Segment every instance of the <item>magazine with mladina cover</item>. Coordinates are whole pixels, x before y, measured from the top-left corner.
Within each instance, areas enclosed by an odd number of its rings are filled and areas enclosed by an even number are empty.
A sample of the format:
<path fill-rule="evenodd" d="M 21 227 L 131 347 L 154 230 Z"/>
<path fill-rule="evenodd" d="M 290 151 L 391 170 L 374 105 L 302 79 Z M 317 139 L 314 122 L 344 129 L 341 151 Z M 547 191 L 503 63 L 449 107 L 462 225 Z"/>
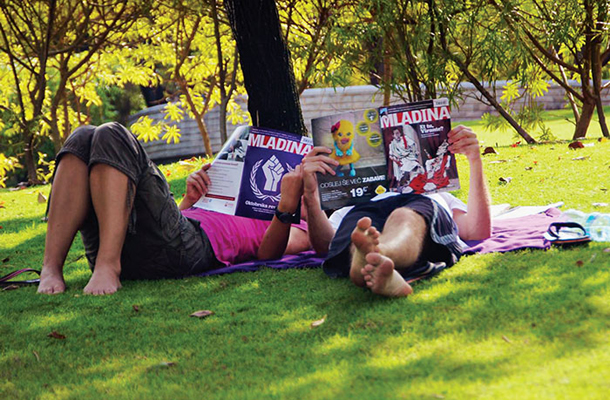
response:
<path fill-rule="evenodd" d="M 207 172 L 211 182 L 208 193 L 199 199 L 193 206 L 212 211 L 256 219 L 271 220 L 280 198 L 280 183 L 283 176 L 294 169 L 313 146 L 311 138 L 290 133 L 263 128 L 243 126 L 237 128 L 229 138 L 215 158 Z"/>
<path fill-rule="evenodd" d="M 312 119 L 313 144 L 329 147 L 333 152 L 329 156 L 339 162 L 334 175 L 318 173 L 319 191 L 323 209 L 332 209 L 368 201 L 374 196 L 390 191 L 419 194 L 460 189 L 460 185 L 454 155 L 448 151 L 449 145 L 447 135 L 451 128 L 449 101 L 444 98 L 343 113 Z"/>

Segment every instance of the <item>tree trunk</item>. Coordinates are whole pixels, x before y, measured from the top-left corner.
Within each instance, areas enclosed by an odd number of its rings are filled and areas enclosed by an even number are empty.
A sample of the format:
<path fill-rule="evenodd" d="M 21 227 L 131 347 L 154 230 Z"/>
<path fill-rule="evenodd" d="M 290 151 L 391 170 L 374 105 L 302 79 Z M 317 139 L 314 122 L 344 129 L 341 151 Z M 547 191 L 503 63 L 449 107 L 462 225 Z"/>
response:
<path fill-rule="evenodd" d="M 219 125 L 221 140 L 222 144 L 226 142 L 228 137 L 226 124 L 227 124 L 226 118 L 227 114 L 227 105 L 230 98 L 222 99 L 219 105 Z"/>
<path fill-rule="evenodd" d="M 226 0 L 225 4 L 240 56 L 240 62 L 244 78 L 244 82 L 248 95 L 248 110 L 255 126 L 281 130 L 305 135 L 307 131 L 303 119 L 290 56 L 286 45 L 282 37 L 277 8 L 273 0 Z"/>
<path fill-rule="evenodd" d="M 36 169 L 36 163 L 34 157 L 34 150 L 32 145 L 33 139 L 33 135 L 29 132 L 26 136 L 26 145 L 24 151 L 24 161 L 27 172 L 28 178 L 28 182 L 33 185 L 42 184 L 42 181 L 38 180 Z"/>
<path fill-rule="evenodd" d="M 587 131 L 589 126 L 596 107 L 595 99 L 592 98 L 587 92 L 583 90 L 585 96 L 585 100 L 583 104 L 580 118 L 575 128 L 575 132 L 573 136 L 573 140 L 581 139 L 586 137 Z"/>
<path fill-rule="evenodd" d="M 602 93 L 601 87 L 602 73 L 601 50 L 601 44 L 598 37 L 596 37 L 593 42 L 591 53 L 591 66 L 593 85 L 593 90 L 600 127 L 604 137 L 610 137 L 603 108 Z"/>

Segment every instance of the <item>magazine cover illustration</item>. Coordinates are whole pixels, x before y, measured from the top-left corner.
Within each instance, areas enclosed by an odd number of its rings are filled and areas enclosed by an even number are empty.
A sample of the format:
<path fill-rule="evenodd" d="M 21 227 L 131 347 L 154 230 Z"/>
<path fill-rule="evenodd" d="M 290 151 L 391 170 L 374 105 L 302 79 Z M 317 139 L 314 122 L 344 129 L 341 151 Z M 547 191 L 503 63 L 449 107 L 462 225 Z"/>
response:
<path fill-rule="evenodd" d="M 287 173 L 293 171 L 296 166 L 301 163 L 302 158 L 313 148 L 311 138 L 274 130 L 251 127 L 248 143 L 247 153 L 244 164 L 244 171 L 236 214 L 251 218 L 271 220 L 280 199 L 281 179 Z"/>
<path fill-rule="evenodd" d="M 387 172 L 390 190 L 402 193 L 432 193 L 460 189 L 455 157 L 448 149 L 449 145 L 447 135 L 451 128 L 450 111 L 447 99 L 438 99 L 380 108 L 380 122 L 387 159 Z"/>
<path fill-rule="evenodd" d="M 257 219 L 271 220 L 280 198 L 280 183 L 283 175 L 293 170 L 313 146 L 310 138 L 294 134 L 255 127 L 242 126 L 237 128 L 224 145 L 207 172 L 211 182 L 208 193 L 200 198 L 194 206 L 211 211 Z"/>
<path fill-rule="evenodd" d="M 333 152 L 328 156 L 339 162 L 335 176 L 328 174 L 318 174 L 319 190 L 323 210 L 341 207 L 347 203 L 352 204 L 365 202 L 376 195 L 387 191 L 386 168 L 383 140 L 379 126 L 379 115 L 376 109 L 350 112 L 319 118 L 312 120 L 313 141 L 316 146 L 324 146 L 330 148 Z"/>

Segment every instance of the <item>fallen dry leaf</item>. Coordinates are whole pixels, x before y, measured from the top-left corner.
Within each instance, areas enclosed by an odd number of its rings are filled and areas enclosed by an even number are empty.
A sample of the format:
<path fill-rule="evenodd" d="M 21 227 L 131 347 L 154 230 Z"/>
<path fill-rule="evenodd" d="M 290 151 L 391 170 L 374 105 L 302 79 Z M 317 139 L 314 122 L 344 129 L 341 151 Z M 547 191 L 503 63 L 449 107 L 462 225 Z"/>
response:
<path fill-rule="evenodd" d="M 505 160 L 501 159 L 503 160 L 498 160 L 490 161 L 489 164 L 504 163 L 508 162 L 508 160 Z"/>
<path fill-rule="evenodd" d="M 38 353 L 35 351 L 33 351 L 33 353 L 36 358 L 38 362 L 40 362 L 40 358 Z"/>
<path fill-rule="evenodd" d="M 509 343 L 513 343 L 511 341 L 508 337 L 503 335 L 502 338 L 505 342 Z"/>
<path fill-rule="evenodd" d="M 201 311 L 197 311 L 191 314 L 190 317 L 205 318 L 209 316 L 214 315 L 214 312 L 209 310 L 199 310 Z"/>
<path fill-rule="evenodd" d="M 3 291 L 7 291 L 19 289 L 19 286 L 17 285 L 9 285 L 5 287 L 4 286 Z"/>
<path fill-rule="evenodd" d="M 580 157 L 572 158 L 573 161 L 581 161 L 585 160 L 589 158 L 589 156 L 584 156 Z"/>
<path fill-rule="evenodd" d="M 530 171 L 528 170 L 533 170 L 533 167 L 525 167 L 525 170 Z"/>
<path fill-rule="evenodd" d="M 47 199 L 42 193 L 38 192 L 38 199 L 37 197 L 38 203 L 46 203 L 47 201 Z"/>
<path fill-rule="evenodd" d="M 504 178 L 505 177 L 500 177 L 499 180 L 501 183 L 506 184 L 510 183 L 512 179 L 512 177 L 508 177 Z"/>
<path fill-rule="evenodd" d="M 578 141 L 577 141 L 570 143 L 568 146 L 569 148 L 574 150 L 579 148 L 583 148 L 585 147 L 582 142 Z"/>
<path fill-rule="evenodd" d="M 311 328 L 315 328 L 318 327 L 324 323 L 325 321 L 326 316 L 324 316 L 324 317 L 318 320 L 312 322 L 311 324 Z"/>
<path fill-rule="evenodd" d="M 584 264 L 585 263 L 581 260 L 577 260 L 579 261 L 576 261 L 576 266 L 578 267 L 582 267 Z"/>
<path fill-rule="evenodd" d="M 148 367 L 148 370 L 162 369 L 169 368 L 176 366 L 178 364 L 175 362 L 161 362 L 158 364 L 156 364 L 152 366 Z"/>
<path fill-rule="evenodd" d="M 0 208 L 5 208 L 5 204 L 4 206 L 5 202 L 3 201 L 1 202 L 0 203 Z"/>
<path fill-rule="evenodd" d="M 59 333 L 55 331 L 50 332 L 47 336 L 55 339 L 59 339 L 61 340 L 66 339 L 66 336 Z"/>
<path fill-rule="evenodd" d="M 482 153 L 482 155 L 493 154 L 498 154 L 498 153 L 493 147 L 489 146 L 487 147 L 486 147 Z"/>
<path fill-rule="evenodd" d="M 139 306 L 137 305 L 133 305 L 132 307 L 135 312 L 139 312 L 140 310 Z"/>

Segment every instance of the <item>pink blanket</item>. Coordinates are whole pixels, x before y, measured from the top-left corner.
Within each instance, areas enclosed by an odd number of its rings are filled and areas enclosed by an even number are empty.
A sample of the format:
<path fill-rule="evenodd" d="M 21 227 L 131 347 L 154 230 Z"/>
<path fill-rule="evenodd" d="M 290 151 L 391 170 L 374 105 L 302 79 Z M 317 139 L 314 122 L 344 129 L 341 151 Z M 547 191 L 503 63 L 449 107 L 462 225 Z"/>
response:
<path fill-rule="evenodd" d="M 544 213 L 511 219 L 493 221 L 491 238 L 481 241 L 470 241 L 465 243 L 469 246 L 463 250 L 465 255 L 477 253 L 506 252 L 528 248 L 550 249 L 550 243 L 542 237 L 551 223 L 558 221 L 561 213 L 557 208 L 551 208 Z M 279 269 L 302 268 L 309 268 L 320 267 L 324 259 L 319 257 L 312 250 L 295 255 L 285 256 L 278 260 L 256 260 L 234 265 L 200 274 L 199 276 L 205 276 L 230 273 L 240 271 L 256 271 L 263 267 Z"/>
<path fill-rule="evenodd" d="M 465 243 L 469 246 L 463 250 L 465 254 L 503 252 L 518 250 L 528 248 L 548 249 L 552 245 L 543 236 L 552 222 L 556 222 L 560 219 L 561 211 L 556 208 L 551 208 L 545 212 L 529 216 L 510 219 L 498 220 L 492 222 L 492 233 L 491 237 L 482 241 L 469 241 Z"/>

